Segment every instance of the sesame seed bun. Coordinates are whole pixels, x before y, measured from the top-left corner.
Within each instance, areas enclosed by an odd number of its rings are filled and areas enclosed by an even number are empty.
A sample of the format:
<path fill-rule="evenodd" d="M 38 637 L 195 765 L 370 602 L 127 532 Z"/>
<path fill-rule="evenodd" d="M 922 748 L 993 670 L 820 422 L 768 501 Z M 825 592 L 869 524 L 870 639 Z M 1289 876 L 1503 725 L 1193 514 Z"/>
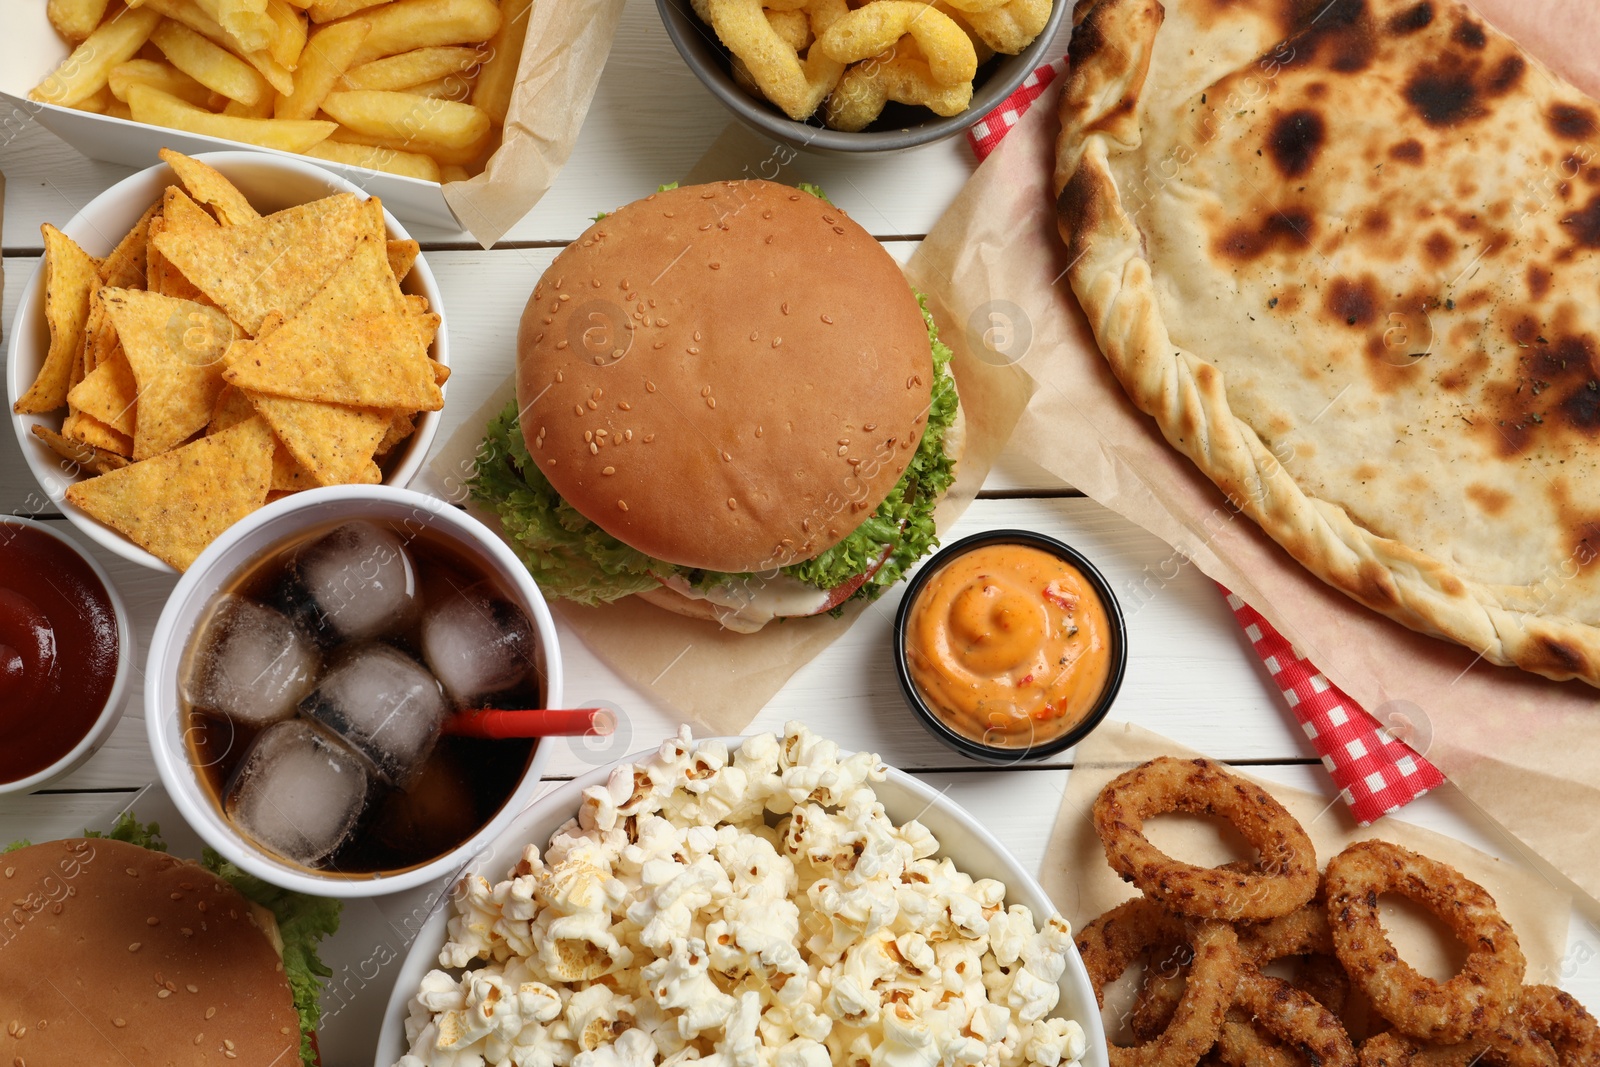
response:
<path fill-rule="evenodd" d="M 0 857 L 0 893 L 12 906 L 0 916 L 0 1062 L 42 1067 L 82 1064 L 159 1064 L 168 1067 L 245 1064 L 299 1067 L 301 1031 L 281 959 L 253 917 L 250 904 L 226 883 L 196 864 L 111 839 L 68 839 L 29 847 Z"/>
<path fill-rule="evenodd" d="M 520 427 L 539 469 L 563 498 L 603 530 L 650 556 L 681 566 L 728 572 L 761 571 L 811 558 L 842 540 L 875 510 L 902 476 L 924 430 L 934 377 L 929 340 L 915 297 L 893 259 L 871 235 L 830 204 L 806 192 L 761 180 L 686 187 L 653 195 L 606 216 L 556 258 L 535 289 L 522 318 L 518 341 Z"/>

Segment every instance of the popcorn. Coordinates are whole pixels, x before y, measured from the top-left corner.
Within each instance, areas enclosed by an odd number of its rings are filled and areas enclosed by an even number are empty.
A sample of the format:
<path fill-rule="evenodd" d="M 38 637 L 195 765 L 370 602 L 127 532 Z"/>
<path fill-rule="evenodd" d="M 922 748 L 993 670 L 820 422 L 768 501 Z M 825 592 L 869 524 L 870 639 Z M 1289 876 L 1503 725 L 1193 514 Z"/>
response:
<path fill-rule="evenodd" d="M 1052 1016 L 1071 937 L 1066 924 L 1052 916 L 1039 925 L 1025 906 L 1004 904 L 1005 886 L 990 879 L 974 880 L 938 855 L 939 843 L 921 822 L 893 825 L 873 790 L 887 770 L 872 753 L 841 756 L 837 745 L 792 722 L 781 735 L 752 736 L 733 752 L 717 741 L 695 745 L 686 727 L 642 764 L 619 766 L 603 785 L 584 789 L 577 813 L 542 850 L 530 845 L 504 882 L 464 877 L 453 894 L 446 944 L 409 1006 L 406 1030 L 410 1050 L 397 1067 L 798 1067 L 1072 1067 L 1086 1052 L 1079 1024 Z"/>

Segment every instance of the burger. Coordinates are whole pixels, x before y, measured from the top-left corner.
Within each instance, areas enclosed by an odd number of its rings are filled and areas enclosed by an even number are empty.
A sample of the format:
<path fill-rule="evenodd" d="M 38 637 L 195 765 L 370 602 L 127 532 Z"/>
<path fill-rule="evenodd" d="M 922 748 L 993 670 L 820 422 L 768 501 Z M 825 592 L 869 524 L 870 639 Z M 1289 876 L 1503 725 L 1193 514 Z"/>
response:
<path fill-rule="evenodd" d="M 146 828 L 125 817 L 111 834 L 16 846 L 0 856 L 0 883 L 10 907 L 0 915 L 0 1062 L 45 1067 L 95 1063 L 171 1067 L 232 1063 L 315 1067 L 320 978 L 330 973 L 316 957 L 316 943 L 338 926 L 339 904 L 270 887 L 209 854 L 204 865 L 167 856 L 153 824 Z"/>
<path fill-rule="evenodd" d="M 635 595 L 669 610 L 749 633 L 774 619 L 836 611 L 848 600 L 876 598 L 937 544 L 932 511 L 953 480 L 961 438 L 956 388 L 931 317 L 883 246 L 815 190 L 753 180 L 665 189 L 605 216 L 559 254 L 534 288 L 517 333 L 517 399 L 491 423 L 470 484 L 472 495 L 495 509 L 509 538 L 546 594 L 593 605 Z"/>

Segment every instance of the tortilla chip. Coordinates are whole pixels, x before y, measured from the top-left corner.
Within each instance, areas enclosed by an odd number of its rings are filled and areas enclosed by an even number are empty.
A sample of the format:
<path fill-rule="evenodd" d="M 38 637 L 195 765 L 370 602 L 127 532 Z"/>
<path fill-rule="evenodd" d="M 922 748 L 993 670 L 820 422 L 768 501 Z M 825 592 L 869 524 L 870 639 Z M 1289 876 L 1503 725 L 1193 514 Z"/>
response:
<path fill-rule="evenodd" d="M 167 233 L 204 233 L 218 228 L 217 221 L 181 189 L 170 185 L 165 191 L 162 203 L 163 230 Z"/>
<path fill-rule="evenodd" d="M 62 435 L 122 456 L 131 456 L 133 452 L 133 438 L 118 431 L 90 415 L 74 411 L 64 419 L 61 431 Z"/>
<path fill-rule="evenodd" d="M 102 333 L 109 328 L 108 321 L 105 317 L 103 303 L 100 298 L 100 288 L 91 292 L 85 326 L 82 352 L 84 376 L 91 374 L 100 361 Z"/>
<path fill-rule="evenodd" d="M 271 487 L 275 490 L 294 491 L 315 487 L 318 483 L 293 456 L 280 441 L 275 441 Z M 256 416 L 255 407 L 241 390 L 231 385 L 225 385 L 220 395 L 207 433 L 215 433 Z"/>
<path fill-rule="evenodd" d="M 159 249 L 157 239 L 167 232 L 168 222 L 162 215 L 151 220 L 149 228 L 150 243 L 147 249 L 147 290 L 153 293 L 197 303 L 204 299 L 203 294 Z M 174 239 L 183 240 L 195 231 L 192 226 L 183 226 L 173 235 Z"/>
<path fill-rule="evenodd" d="M 147 269 L 146 253 L 149 223 L 161 212 L 162 204 L 158 202 L 149 207 L 130 231 L 122 239 L 101 265 L 99 272 L 101 283 L 107 287 L 144 289 Z"/>
<path fill-rule="evenodd" d="M 429 362 L 433 372 L 436 384 L 443 386 L 451 377 L 451 370 L 448 366 L 441 363 L 430 358 Z"/>
<path fill-rule="evenodd" d="M 382 458 L 410 436 L 415 430 L 415 413 L 404 411 L 391 412 L 391 420 L 387 431 L 375 450 L 375 458 Z"/>
<path fill-rule="evenodd" d="M 132 436 L 136 432 L 138 385 L 133 370 L 120 346 L 115 346 L 107 358 L 69 392 L 69 403 L 80 412 L 86 413 L 123 434 Z"/>
<path fill-rule="evenodd" d="M 226 431 L 203 438 L 171 452 L 68 486 L 65 499 L 179 570 L 185 570 L 219 533 L 266 502 L 271 468 L 272 435 L 264 420 L 253 418 Z"/>
<path fill-rule="evenodd" d="M 390 412 L 266 395 L 245 390 L 245 394 L 292 455 L 320 486 L 375 481 L 368 469 L 377 470 L 371 458 L 390 425 Z"/>
<path fill-rule="evenodd" d="M 185 188 L 194 199 L 211 207 L 223 225 L 237 225 L 259 219 L 260 215 L 236 187 L 211 166 L 164 147 L 158 155 L 177 175 Z"/>
<path fill-rule="evenodd" d="M 78 467 L 96 475 L 127 466 L 129 462 L 126 458 L 109 451 L 105 451 L 64 436 L 40 424 L 31 426 L 32 433 L 47 445 L 59 456 Z"/>
<path fill-rule="evenodd" d="M 386 253 L 391 271 L 397 283 L 402 282 L 411 270 L 420 252 L 420 244 L 414 240 L 388 240 L 386 244 Z"/>
<path fill-rule="evenodd" d="M 14 411 L 20 414 L 40 414 L 55 410 L 65 405 L 75 361 L 81 355 L 91 293 L 99 286 L 99 263 L 59 230 L 47 223 L 41 227 L 44 238 L 45 315 L 49 329 L 50 342 L 48 352 L 34 383 L 14 405 Z"/>
<path fill-rule="evenodd" d="M 360 407 L 436 411 L 444 403 L 419 335 L 388 269 L 383 243 L 363 236 L 350 257 L 300 311 L 267 336 L 234 345 L 227 353 L 224 379 L 247 390 L 279 396 Z"/>
<path fill-rule="evenodd" d="M 196 303 L 149 292 L 109 289 L 103 296 L 138 387 L 134 459 L 141 460 L 167 452 L 207 425 L 223 385 L 221 356 L 235 336 L 233 324 L 219 311 Z"/>
<path fill-rule="evenodd" d="M 257 335 L 266 312 L 277 310 L 291 316 L 315 294 L 348 257 L 370 220 L 358 196 L 343 192 L 308 204 L 295 206 L 249 222 L 220 227 L 204 235 L 152 233 L 152 245 L 249 334 Z"/>

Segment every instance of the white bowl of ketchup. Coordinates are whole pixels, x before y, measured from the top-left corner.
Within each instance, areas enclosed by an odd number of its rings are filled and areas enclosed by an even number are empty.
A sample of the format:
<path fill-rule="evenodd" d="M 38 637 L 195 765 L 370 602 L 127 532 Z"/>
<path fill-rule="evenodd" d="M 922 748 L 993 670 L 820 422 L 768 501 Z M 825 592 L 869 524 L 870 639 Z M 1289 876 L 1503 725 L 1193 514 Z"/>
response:
<path fill-rule="evenodd" d="M 0 795 L 27 793 L 65 776 L 86 762 L 113 731 L 122 714 L 133 657 L 133 638 L 125 605 L 102 566 L 54 523 L 0 516 Z"/>

